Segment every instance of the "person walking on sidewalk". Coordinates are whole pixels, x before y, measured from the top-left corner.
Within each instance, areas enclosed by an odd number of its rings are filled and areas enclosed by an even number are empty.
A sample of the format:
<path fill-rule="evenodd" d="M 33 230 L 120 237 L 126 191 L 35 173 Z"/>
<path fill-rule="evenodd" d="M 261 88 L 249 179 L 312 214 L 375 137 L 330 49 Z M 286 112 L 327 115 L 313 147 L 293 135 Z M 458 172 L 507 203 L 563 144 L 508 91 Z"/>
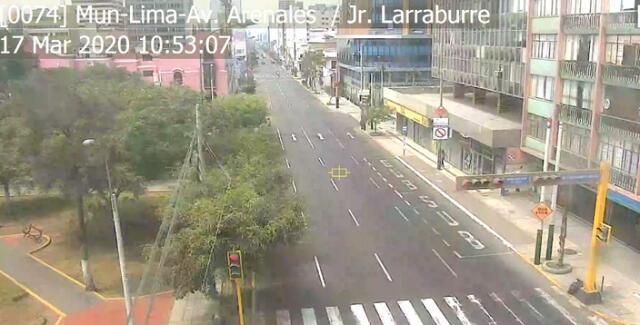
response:
<path fill-rule="evenodd" d="M 437 163 L 437 169 L 442 170 L 440 169 L 444 169 L 445 165 L 444 164 L 446 159 L 445 156 L 445 151 L 442 149 L 440 149 L 440 153 L 438 162 Z"/>

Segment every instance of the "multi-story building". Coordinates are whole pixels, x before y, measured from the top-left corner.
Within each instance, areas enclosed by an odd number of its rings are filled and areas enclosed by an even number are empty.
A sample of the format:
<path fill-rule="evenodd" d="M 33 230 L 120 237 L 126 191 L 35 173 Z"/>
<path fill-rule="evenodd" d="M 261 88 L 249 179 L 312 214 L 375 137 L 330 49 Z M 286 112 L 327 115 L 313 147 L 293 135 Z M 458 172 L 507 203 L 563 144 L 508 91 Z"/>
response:
<path fill-rule="evenodd" d="M 562 122 L 560 167 L 564 169 L 596 168 L 601 160 L 611 164 L 610 190 L 608 196 L 607 222 L 616 229 L 613 235 L 640 249 L 640 31 L 637 27 L 636 2 L 623 0 L 602 1 L 558 0 L 535 0 L 530 3 L 529 31 L 527 37 L 529 63 L 527 69 L 527 85 L 524 90 L 522 148 L 539 167 L 545 155 L 546 125 L 550 124 L 550 150 L 546 150 L 550 161 L 554 165 L 559 126 Z M 560 203 L 567 205 L 566 198 L 573 197 L 572 211 L 590 221 L 593 215 L 594 189 L 587 185 L 561 189 Z M 566 195 L 570 190 L 573 195 Z"/>
<path fill-rule="evenodd" d="M 232 8 L 235 8 L 238 12 L 242 12 L 242 0 L 210 0 L 210 9 L 212 12 L 211 16 L 212 18 L 211 23 L 211 27 L 216 28 L 222 27 L 226 24 L 223 24 L 227 19 Z"/>
<path fill-rule="evenodd" d="M 426 25 L 404 24 L 384 24 L 380 14 L 383 4 L 390 16 L 392 11 L 396 9 L 427 9 L 430 3 L 426 0 L 343 0 L 340 21 L 337 38 L 338 47 L 339 77 L 342 95 L 359 104 L 362 97 L 369 97 L 372 105 L 377 106 L 382 103 L 382 86 L 423 86 L 431 83 L 431 43 L 430 34 Z M 353 10 L 348 10 L 353 6 L 367 11 L 359 23 L 351 23 Z"/>
<path fill-rule="evenodd" d="M 169 10 L 175 10 L 178 14 L 177 23 L 173 24 L 164 24 L 160 22 L 130 24 L 126 26 L 127 32 L 131 40 L 132 44 L 138 43 L 142 39 L 146 39 L 147 42 L 151 42 L 152 37 L 157 36 L 161 37 L 163 41 L 171 41 L 174 36 L 186 36 L 191 34 L 191 28 L 187 25 L 186 19 L 193 4 L 193 0 L 126 0 L 126 8 L 133 7 L 133 11 L 134 17 L 128 17 L 140 22 L 144 13 L 142 9 Z"/>

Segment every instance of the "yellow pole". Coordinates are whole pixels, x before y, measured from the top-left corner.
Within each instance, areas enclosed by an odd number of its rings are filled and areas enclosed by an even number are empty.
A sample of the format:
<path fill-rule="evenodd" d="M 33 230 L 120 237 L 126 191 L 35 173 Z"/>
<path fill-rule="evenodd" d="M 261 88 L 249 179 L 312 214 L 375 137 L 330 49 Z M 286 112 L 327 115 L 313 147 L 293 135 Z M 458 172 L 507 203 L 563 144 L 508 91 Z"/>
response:
<path fill-rule="evenodd" d="M 609 164 L 605 162 L 601 162 L 600 169 L 601 174 L 598 189 L 595 209 L 593 223 L 591 243 L 590 248 L 589 263 L 587 269 L 585 284 L 585 292 L 592 293 L 597 292 L 596 285 L 597 266 L 598 258 L 599 239 L 597 238 L 598 232 L 598 228 L 603 224 L 604 220 L 605 209 L 609 178 L 610 172 L 610 168 Z"/>
<path fill-rule="evenodd" d="M 235 279 L 236 285 L 236 290 L 238 307 L 239 319 L 239 323 L 240 325 L 244 325 L 244 319 L 243 304 L 242 300 L 241 283 L 241 279 Z"/>
<path fill-rule="evenodd" d="M 251 299 L 252 317 L 255 317 L 256 305 L 256 276 L 255 271 L 252 271 L 252 295 Z"/>

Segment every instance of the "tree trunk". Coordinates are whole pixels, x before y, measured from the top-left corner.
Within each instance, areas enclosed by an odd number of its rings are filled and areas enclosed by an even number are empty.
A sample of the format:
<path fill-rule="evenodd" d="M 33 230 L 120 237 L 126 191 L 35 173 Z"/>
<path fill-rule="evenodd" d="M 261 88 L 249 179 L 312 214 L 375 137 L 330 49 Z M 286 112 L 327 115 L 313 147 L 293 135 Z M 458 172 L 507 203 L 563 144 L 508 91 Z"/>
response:
<path fill-rule="evenodd" d="M 84 213 L 83 199 L 83 195 L 79 188 L 76 195 L 77 205 L 77 211 L 79 226 L 79 234 L 81 253 L 81 265 L 84 283 L 85 283 L 85 290 L 90 291 L 96 291 L 96 287 L 90 270 L 89 261 L 89 254 L 87 238 L 87 234 Z"/>
<path fill-rule="evenodd" d="M 5 218 L 8 219 L 11 217 L 11 205 L 10 207 L 11 201 L 11 196 L 9 182 L 3 182 L 4 193 L 5 199 L 5 209 L 6 213 Z"/>

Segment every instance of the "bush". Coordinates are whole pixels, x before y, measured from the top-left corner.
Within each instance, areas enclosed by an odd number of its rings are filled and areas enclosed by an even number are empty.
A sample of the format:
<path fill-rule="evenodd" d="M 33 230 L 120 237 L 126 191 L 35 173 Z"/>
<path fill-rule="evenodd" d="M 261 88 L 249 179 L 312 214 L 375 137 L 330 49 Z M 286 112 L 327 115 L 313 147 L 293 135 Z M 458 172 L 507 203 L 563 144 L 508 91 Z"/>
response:
<path fill-rule="evenodd" d="M 48 196 L 34 196 L 11 198 L 11 220 L 18 220 L 22 218 L 37 216 L 36 217 L 48 215 L 58 212 L 70 206 L 70 202 L 63 197 L 59 196 L 50 195 Z M 2 218 L 6 218 L 5 211 L 6 211 L 4 198 L 1 199 L 0 206 L 0 215 Z"/>

